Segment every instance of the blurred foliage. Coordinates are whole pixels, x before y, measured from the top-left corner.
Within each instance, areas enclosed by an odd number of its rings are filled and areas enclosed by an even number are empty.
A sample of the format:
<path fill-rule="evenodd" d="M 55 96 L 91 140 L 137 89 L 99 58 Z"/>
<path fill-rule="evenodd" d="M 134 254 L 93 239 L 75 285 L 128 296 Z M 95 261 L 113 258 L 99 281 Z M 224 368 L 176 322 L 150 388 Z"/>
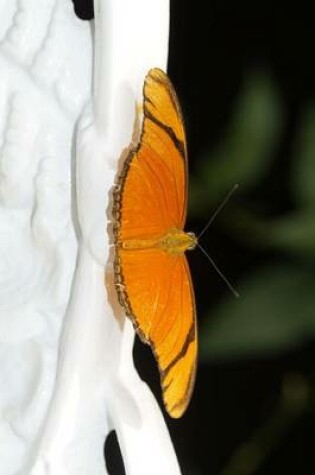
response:
<path fill-rule="evenodd" d="M 200 332 L 201 359 L 225 358 L 267 356 L 300 344 L 315 337 L 315 273 L 313 269 L 315 258 L 315 106 L 310 106 L 301 113 L 296 135 L 293 141 L 293 159 L 288 161 L 291 193 L 294 203 L 289 212 L 267 217 L 255 204 L 255 200 L 246 199 L 232 200 L 220 221 L 233 238 L 262 251 L 271 250 L 281 253 L 282 258 L 263 265 L 244 275 L 236 285 L 242 297 L 237 301 L 232 297 L 223 299 L 213 308 Z M 205 209 L 212 209 L 236 181 L 241 184 L 240 193 L 245 195 L 258 188 L 267 175 L 279 146 L 283 124 L 283 116 L 280 97 L 272 80 L 267 74 L 255 72 L 251 74 L 240 95 L 225 134 L 216 148 L 206 155 L 199 173 L 192 179 L 190 207 L 191 216 L 202 217 Z"/>
<path fill-rule="evenodd" d="M 282 383 L 282 390 L 279 403 L 271 417 L 253 434 L 249 440 L 244 443 L 235 451 L 221 474 L 222 475 L 254 475 L 259 469 L 265 460 L 274 450 L 286 433 L 290 431 L 291 427 L 298 419 L 312 404 L 312 396 L 310 388 L 306 379 L 299 375 L 291 374 L 285 377 Z"/>
<path fill-rule="evenodd" d="M 217 306 L 215 314 L 211 316 L 201 333 L 201 353 L 203 357 L 219 358 L 247 356 L 254 354 L 262 356 L 283 350 L 315 335 L 315 321 L 314 317 L 315 301 L 315 275 L 306 269 L 286 266 L 280 267 L 271 266 L 260 270 L 244 279 L 240 288 L 241 297 L 236 301 L 232 296 Z"/>
<path fill-rule="evenodd" d="M 219 199 L 236 183 L 240 184 L 244 190 L 255 185 L 270 164 L 281 128 L 282 117 L 280 104 L 275 87 L 270 77 L 266 74 L 257 72 L 250 76 L 236 104 L 234 113 L 225 135 L 215 149 L 209 153 L 205 150 L 206 159 L 200 159 L 202 165 L 197 176 L 191 178 L 190 185 L 190 207 L 192 214 L 196 214 L 200 210 L 204 209 L 206 205 L 211 205 Z"/>

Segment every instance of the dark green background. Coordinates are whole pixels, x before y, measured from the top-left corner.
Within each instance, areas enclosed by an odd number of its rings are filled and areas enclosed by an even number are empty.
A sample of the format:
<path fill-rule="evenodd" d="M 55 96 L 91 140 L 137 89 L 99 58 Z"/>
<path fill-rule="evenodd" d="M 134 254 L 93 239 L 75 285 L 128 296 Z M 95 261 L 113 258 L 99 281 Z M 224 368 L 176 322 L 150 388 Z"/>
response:
<path fill-rule="evenodd" d="M 202 240 L 203 245 L 242 295 L 236 300 L 198 250 L 189 255 L 196 293 L 200 341 L 199 367 L 194 395 L 187 413 L 178 421 L 167 420 L 184 475 L 248 475 L 315 474 L 314 398 L 315 368 L 315 125 L 314 18 L 306 1 L 288 2 L 216 0 L 212 1 L 171 0 L 171 26 L 169 74 L 179 95 L 186 121 L 190 169 L 190 205 L 187 229 L 199 233 L 233 184 L 239 183 L 240 187 Z M 135 354 L 140 373 L 147 380 L 160 401 L 158 374 L 149 350 L 137 343 Z M 117 475 L 123 473 L 114 436 L 110 436 L 106 449 L 110 474 Z M 92 0 L 74 0 L 79 17 L 92 18 Z"/>

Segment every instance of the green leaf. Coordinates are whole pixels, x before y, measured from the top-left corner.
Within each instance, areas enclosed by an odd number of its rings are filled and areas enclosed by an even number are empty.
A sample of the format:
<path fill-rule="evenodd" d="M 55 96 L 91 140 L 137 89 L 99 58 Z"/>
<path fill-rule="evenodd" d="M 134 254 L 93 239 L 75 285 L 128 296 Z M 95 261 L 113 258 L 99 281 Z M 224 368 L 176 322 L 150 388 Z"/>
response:
<path fill-rule="evenodd" d="M 293 214 L 288 217 L 283 218 L 267 225 L 269 233 L 269 242 L 280 249 L 288 251 L 293 254 L 304 256 L 308 258 L 315 258 L 315 206 L 313 210 Z"/>
<path fill-rule="evenodd" d="M 284 350 L 300 343 L 306 339 L 314 337 L 315 333 L 315 275 L 307 270 L 288 267 L 265 268 L 257 274 L 247 278 L 241 286 L 240 291 L 241 297 L 237 300 L 230 298 L 223 302 L 215 309 L 215 313 L 209 316 L 207 323 L 200 330 L 200 357 L 205 361 L 217 358 L 243 358 L 257 356 L 267 356 Z"/>
<path fill-rule="evenodd" d="M 204 203 L 212 203 L 220 198 L 236 183 L 240 183 L 243 189 L 254 186 L 262 175 L 268 168 L 272 158 L 275 145 L 277 144 L 282 123 L 282 113 L 277 92 L 271 78 L 265 74 L 256 72 L 251 74 L 237 102 L 235 112 L 228 127 L 227 132 L 222 141 L 215 150 L 210 153 L 206 152 L 207 158 L 203 160 L 204 164 L 197 177 L 191 179 L 190 194 L 190 206 L 193 212 L 197 213 L 204 208 Z"/>

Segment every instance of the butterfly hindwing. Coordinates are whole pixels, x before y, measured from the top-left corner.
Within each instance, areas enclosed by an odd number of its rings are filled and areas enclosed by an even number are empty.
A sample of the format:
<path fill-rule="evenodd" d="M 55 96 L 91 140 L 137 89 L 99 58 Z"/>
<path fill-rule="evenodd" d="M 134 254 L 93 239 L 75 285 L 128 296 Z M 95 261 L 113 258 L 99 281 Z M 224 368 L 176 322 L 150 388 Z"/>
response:
<path fill-rule="evenodd" d="M 189 401 L 195 373 L 196 355 L 196 327 L 194 298 L 187 261 L 184 255 L 174 255 L 160 252 L 156 250 L 145 250 L 136 252 L 121 252 L 120 256 L 123 273 L 123 285 L 127 290 L 125 298 L 128 298 L 129 313 L 142 340 L 150 344 L 156 358 L 160 372 L 164 403 L 169 413 L 174 417 L 179 417 L 185 409 Z"/>

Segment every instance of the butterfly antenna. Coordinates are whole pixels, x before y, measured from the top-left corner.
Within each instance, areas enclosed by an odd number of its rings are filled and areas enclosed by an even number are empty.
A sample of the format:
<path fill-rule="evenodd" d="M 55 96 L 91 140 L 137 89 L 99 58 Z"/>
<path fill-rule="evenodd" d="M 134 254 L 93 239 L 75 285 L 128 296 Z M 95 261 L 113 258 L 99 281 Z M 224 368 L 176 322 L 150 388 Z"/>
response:
<path fill-rule="evenodd" d="M 239 184 L 235 184 L 228 194 L 227 194 L 225 198 L 217 209 L 212 216 L 207 224 L 198 236 L 197 239 L 199 240 L 202 235 L 206 232 L 213 222 L 217 216 L 226 204 L 230 198 L 233 193 L 234 193 L 239 186 Z"/>
<path fill-rule="evenodd" d="M 202 252 L 207 258 L 213 267 L 219 275 L 221 278 L 226 284 L 236 298 L 237 298 L 240 296 L 238 292 L 237 292 L 229 281 L 220 270 L 214 261 L 203 247 L 202 247 L 198 242 L 197 245 Z"/>

